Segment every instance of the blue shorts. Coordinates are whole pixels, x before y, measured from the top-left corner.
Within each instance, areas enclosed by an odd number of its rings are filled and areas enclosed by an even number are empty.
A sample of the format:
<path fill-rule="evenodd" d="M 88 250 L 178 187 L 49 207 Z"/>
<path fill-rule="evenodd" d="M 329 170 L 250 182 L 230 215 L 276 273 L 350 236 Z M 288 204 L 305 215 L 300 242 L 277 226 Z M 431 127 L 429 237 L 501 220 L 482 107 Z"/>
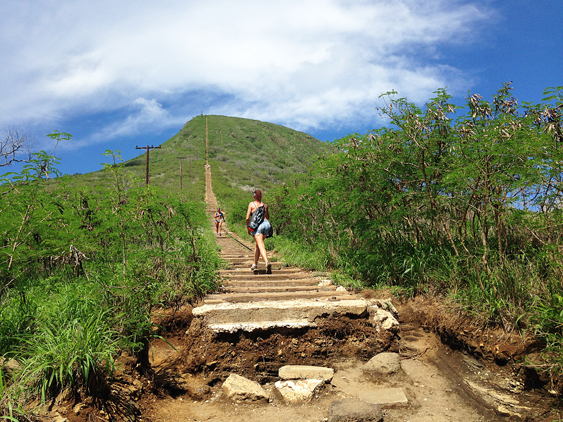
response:
<path fill-rule="evenodd" d="M 265 236 L 266 236 L 269 234 L 271 227 L 271 226 L 268 220 L 266 219 L 265 218 L 261 224 L 260 224 L 256 230 L 252 235 L 253 236 L 255 236 L 257 234 L 261 234 Z"/>

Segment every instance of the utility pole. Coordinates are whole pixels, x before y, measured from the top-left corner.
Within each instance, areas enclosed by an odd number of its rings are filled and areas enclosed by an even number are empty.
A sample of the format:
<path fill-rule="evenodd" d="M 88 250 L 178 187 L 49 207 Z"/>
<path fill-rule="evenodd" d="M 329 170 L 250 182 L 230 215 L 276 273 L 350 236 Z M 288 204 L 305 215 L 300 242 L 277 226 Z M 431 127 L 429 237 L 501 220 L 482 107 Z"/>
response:
<path fill-rule="evenodd" d="M 183 189 L 182 184 L 182 159 L 188 158 L 184 156 L 185 157 L 178 157 L 176 158 L 180 159 L 180 187 L 181 191 Z"/>
<path fill-rule="evenodd" d="M 146 150 L 146 184 L 148 187 L 149 183 L 149 151 L 152 149 L 157 149 L 162 147 L 160 146 L 155 147 L 153 146 L 148 146 L 148 145 L 145 147 L 140 147 L 136 146 L 136 149 L 141 149 Z"/>

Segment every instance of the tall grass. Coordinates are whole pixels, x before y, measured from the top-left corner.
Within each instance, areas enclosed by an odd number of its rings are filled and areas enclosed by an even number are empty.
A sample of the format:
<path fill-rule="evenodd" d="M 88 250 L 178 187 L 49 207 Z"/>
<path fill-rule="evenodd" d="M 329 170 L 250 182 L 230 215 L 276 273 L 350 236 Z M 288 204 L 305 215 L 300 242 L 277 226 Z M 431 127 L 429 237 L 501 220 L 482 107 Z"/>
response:
<path fill-rule="evenodd" d="M 106 391 L 105 384 L 107 375 L 115 371 L 114 357 L 123 345 L 120 342 L 118 334 L 112 327 L 113 317 L 109 311 L 100 310 L 83 319 L 77 318 L 62 325 L 58 324 L 53 321 L 43 321 L 33 336 L 24 336 L 19 356 L 23 364 L 23 369 L 20 375 L 21 379 L 24 383 L 33 385 L 43 401 L 48 397 L 67 387 L 77 389 L 82 386 L 86 388 L 88 394 L 99 394 Z"/>
<path fill-rule="evenodd" d="M 137 356 L 141 365 L 148 365 L 149 338 L 157 333 L 150 316 L 155 307 L 174 306 L 197 299 L 216 287 L 219 258 L 203 204 L 152 186 L 147 187 L 130 176 L 124 166 L 107 165 L 104 190 L 73 185 L 68 179 L 52 182 L 27 174 L 27 183 L 20 186 L 17 175 L 5 180 L 3 199 L 13 204 L 0 210 L 0 227 L 4 238 L 0 248 L 0 356 L 15 358 L 23 368 L 18 374 L 8 377 L 1 375 L 0 387 L 6 395 L 0 403 L 0 417 L 12 418 L 16 408 L 18 418 L 25 418 L 27 404 L 35 398 L 45 401 L 67 387 L 76 394 L 103 395 L 108 393 L 108 383 L 115 370 L 115 356 L 125 349 Z M 30 396 L 22 396 L 22 390 L 29 385 L 33 388 Z M 119 154 L 109 151 L 109 155 L 117 160 Z"/>

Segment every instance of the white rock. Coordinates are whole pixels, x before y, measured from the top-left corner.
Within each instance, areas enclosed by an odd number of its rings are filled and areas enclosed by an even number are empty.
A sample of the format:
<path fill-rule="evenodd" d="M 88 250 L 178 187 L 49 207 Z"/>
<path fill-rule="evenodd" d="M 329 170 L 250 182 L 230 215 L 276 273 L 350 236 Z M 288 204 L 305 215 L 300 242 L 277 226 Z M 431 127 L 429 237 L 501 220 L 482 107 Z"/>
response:
<path fill-rule="evenodd" d="M 293 403 L 302 403 L 309 402 L 312 398 L 315 392 L 324 384 L 324 380 L 319 380 L 307 379 L 305 380 L 296 380 L 278 381 L 275 383 L 275 387 L 282 396 L 286 402 Z"/>
<path fill-rule="evenodd" d="M 232 400 L 238 402 L 258 402 L 262 401 L 267 402 L 268 396 L 264 389 L 256 382 L 235 374 L 231 374 L 223 384 L 222 389 L 226 396 Z"/>
<path fill-rule="evenodd" d="M 322 380 L 326 382 L 330 382 L 334 375 L 334 369 L 326 367 L 311 366 L 301 365 L 287 365 L 280 368 L 278 373 L 280 378 L 283 380 L 306 379 L 318 379 Z"/>
<path fill-rule="evenodd" d="M 372 305 L 382 309 L 385 310 L 389 311 L 395 315 L 399 314 L 398 310 L 394 307 L 391 297 L 387 299 L 370 299 L 369 302 Z"/>
<path fill-rule="evenodd" d="M 402 388 L 382 388 L 384 389 L 372 390 L 363 390 L 359 392 L 358 398 L 368 403 L 379 405 L 382 407 L 390 407 L 403 406 L 408 405 L 408 400 Z"/>
<path fill-rule="evenodd" d="M 385 353 L 380 353 L 368 361 L 364 366 L 364 371 L 374 372 L 380 374 L 390 374 L 395 373 L 401 370 L 401 361 L 400 357 L 397 353 L 383 352 Z"/>
<path fill-rule="evenodd" d="M 368 306 L 368 311 L 370 314 L 370 320 L 371 324 L 375 327 L 378 332 L 382 329 L 395 333 L 399 331 L 400 327 L 399 323 L 391 313 L 382 309 L 378 308 L 374 306 Z"/>

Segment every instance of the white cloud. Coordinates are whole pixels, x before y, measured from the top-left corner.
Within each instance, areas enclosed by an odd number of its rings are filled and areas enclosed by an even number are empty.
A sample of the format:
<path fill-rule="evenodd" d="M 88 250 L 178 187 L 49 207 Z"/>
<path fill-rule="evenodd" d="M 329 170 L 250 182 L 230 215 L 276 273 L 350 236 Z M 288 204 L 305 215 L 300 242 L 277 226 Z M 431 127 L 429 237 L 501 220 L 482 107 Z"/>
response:
<path fill-rule="evenodd" d="M 155 99 L 149 100 L 142 98 L 137 98 L 133 103 L 136 110 L 132 112 L 123 120 L 119 120 L 104 129 L 99 135 L 104 139 L 113 139 L 122 136 L 127 136 L 138 133 L 143 129 L 150 127 L 166 125 L 166 122 L 170 119 L 170 115 Z"/>
<path fill-rule="evenodd" d="M 123 135 L 132 135 L 148 128 L 179 124 L 204 107 L 206 113 L 236 115 L 288 124 L 302 130 L 338 124 L 345 120 L 366 118 L 374 113 L 373 107 L 378 95 L 393 88 L 415 100 L 424 100 L 436 88 L 447 86 L 459 90 L 460 71 L 438 63 L 434 53 L 440 45 L 469 42 L 474 37 L 476 26 L 490 18 L 490 12 L 468 1 L 308 0 L 288 0 L 281 2 L 212 0 L 207 2 L 170 0 L 160 2 L 134 1 L 43 0 L 39 2 L 23 1 L 0 5 L 0 54 L 7 59 L 0 69 L 0 125 L 42 121 L 50 124 L 93 112 L 129 112 L 128 117 L 121 117 L 91 136 L 92 141 Z M 206 103 L 182 104 L 173 102 L 189 98 L 191 92 L 207 93 Z M 178 111 L 174 115 L 164 109 L 163 102 Z"/>

